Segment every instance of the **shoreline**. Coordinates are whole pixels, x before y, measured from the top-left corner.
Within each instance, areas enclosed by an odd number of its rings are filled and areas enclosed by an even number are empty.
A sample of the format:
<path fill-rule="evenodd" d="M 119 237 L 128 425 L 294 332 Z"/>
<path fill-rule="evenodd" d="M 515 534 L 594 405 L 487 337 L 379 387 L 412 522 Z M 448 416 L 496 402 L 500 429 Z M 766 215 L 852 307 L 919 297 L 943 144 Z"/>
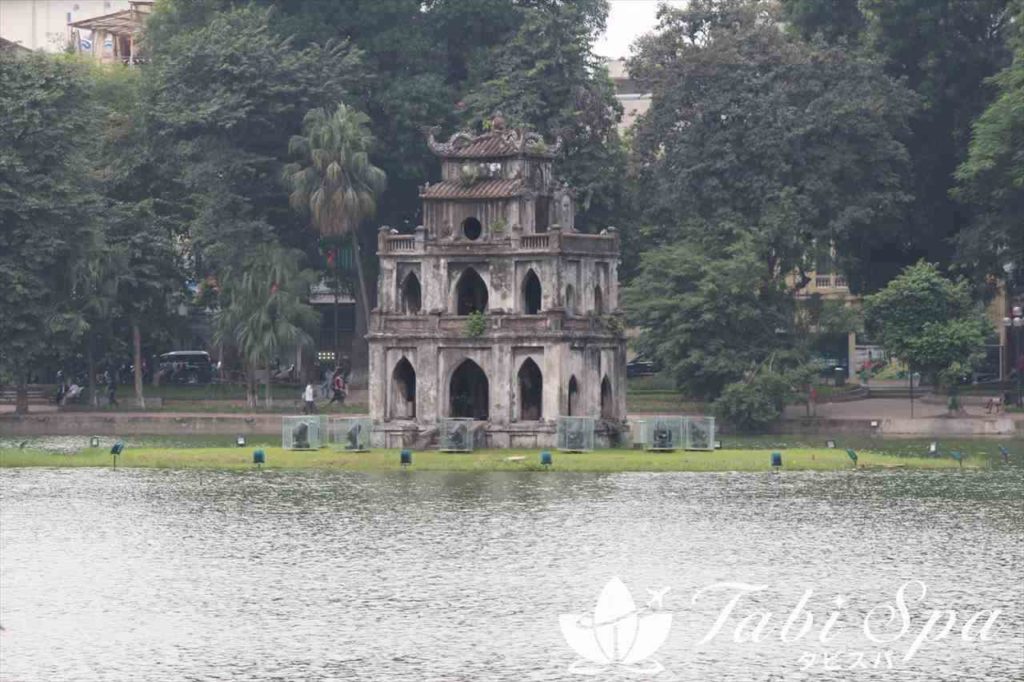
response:
<path fill-rule="evenodd" d="M 549 470 L 599 473 L 632 472 L 770 472 L 772 451 L 782 452 L 783 471 L 853 471 L 855 467 L 845 450 L 820 448 L 764 449 L 757 448 L 708 451 L 647 452 L 638 450 L 599 450 L 587 453 L 567 453 L 551 450 L 553 465 Z M 261 448 L 267 459 L 262 468 L 268 470 L 314 470 L 384 472 L 401 470 L 399 451 L 378 449 L 362 453 L 351 453 L 327 449 L 308 451 L 286 451 L 279 447 L 253 446 L 244 447 L 192 448 L 183 447 L 133 448 L 129 445 L 118 459 L 118 468 L 199 469 L 233 471 L 254 469 L 253 450 Z M 540 463 L 540 450 L 510 450 L 479 451 L 471 453 L 445 453 L 434 451 L 413 451 L 410 471 L 546 471 Z M 0 449 L 0 468 L 34 468 L 113 467 L 113 458 L 108 448 L 88 448 L 73 454 L 38 450 Z M 962 466 L 950 457 L 903 456 L 869 451 L 858 451 L 857 471 L 902 470 L 957 470 Z M 986 458 L 969 456 L 964 459 L 962 468 L 976 470 L 988 467 Z"/>

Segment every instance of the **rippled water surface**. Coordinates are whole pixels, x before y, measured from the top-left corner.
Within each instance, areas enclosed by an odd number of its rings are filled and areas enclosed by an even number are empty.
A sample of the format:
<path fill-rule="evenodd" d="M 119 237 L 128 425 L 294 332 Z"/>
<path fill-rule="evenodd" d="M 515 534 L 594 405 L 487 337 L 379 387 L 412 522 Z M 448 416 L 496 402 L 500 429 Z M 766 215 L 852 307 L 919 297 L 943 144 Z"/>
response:
<path fill-rule="evenodd" d="M 414 472 L 380 475 L 321 472 L 214 473 L 197 471 L 0 469 L 0 678 L 6 682 L 65 680 L 584 680 L 568 669 L 578 658 L 561 635 L 559 614 L 593 614 L 599 593 L 618 575 L 639 607 L 659 608 L 650 591 L 668 588 L 660 608 L 674 617 L 665 643 L 644 662 L 665 667 L 654 679 L 705 680 L 1019 680 L 1024 678 L 1024 478 L 1020 469 L 959 472 L 732 474 L 449 474 Z M 910 604 L 905 635 L 890 643 L 874 643 L 863 637 L 861 624 L 871 608 L 896 601 L 897 588 L 913 578 L 928 588 L 924 600 Z M 908 662 L 902 658 L 934 609 L 953 609 L 956 620 L 950 635 L 936 642 L 925 641 Z M 962 625 L 975 611 L 1001 608 L 986 641 L 963 642 Z M 726 581 L 765 587 L 740 598 L 716 636 L 701 644 L 738 588 L 694 592 Z M 807 634 L 793 643 L 780 642 L 780 630 L 806 590 L 813 591 L 796 623 L 812 622 Z M 876 630 L 894 639 L 903 625 L 899 615 L 887 625 L 884 608 L 873 613 Z M 628 667 L 608 666 L 596 679 L 637 679 Z M 819 643 L 821 627 L 832 612 L 838 613 L 830 641 Z M 756 641 L 748 641 L 760 614 L 770 614 Z"/>

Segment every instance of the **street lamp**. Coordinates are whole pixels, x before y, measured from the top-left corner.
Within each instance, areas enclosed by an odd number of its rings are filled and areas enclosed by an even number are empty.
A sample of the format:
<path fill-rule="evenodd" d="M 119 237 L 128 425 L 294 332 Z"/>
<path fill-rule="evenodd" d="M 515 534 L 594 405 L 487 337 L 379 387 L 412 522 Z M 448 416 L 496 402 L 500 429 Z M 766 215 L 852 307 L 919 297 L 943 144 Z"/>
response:
<path fill-rule="evenodd" d="M 1016 402 L 1018 406 L 1024 404 L 1022 394 L 1022 373 L 1024 373 L 1024 348 L 1022 348 L 1022 331 L 1024 331 L 1024 309 L 1019 306 L 1014 306 L 1011 311 L 1011 316 L 1003 318 L 1003 325 L 1007 331 L 1007 338 L 1011 333 L 1011 329 L 1014 336 L 1014 360 L 1012 366 L 1016 374 L 1017 393 Z"/>

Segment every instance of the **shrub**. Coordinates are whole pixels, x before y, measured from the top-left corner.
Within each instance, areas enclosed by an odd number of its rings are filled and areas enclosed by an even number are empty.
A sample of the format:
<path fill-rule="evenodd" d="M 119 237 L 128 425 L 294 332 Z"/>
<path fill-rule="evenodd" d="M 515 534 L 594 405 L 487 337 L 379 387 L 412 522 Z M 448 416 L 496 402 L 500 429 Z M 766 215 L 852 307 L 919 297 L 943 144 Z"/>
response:
<path fill-rule="evenodd" d="M 474 311 L 468 315 L 466 323 L 466 333 L 469 338 L 476 338 L 482 336 L 486 330 L 486 317 L 481 311 Z"/>
<path fill-rule="evenodd" d="M 717 417 L 740 431 L 747 432 L 763 431 L 781 417 L 789 390 L 788 386 L 782 378 L 772 373 L 756 377 L 748 383 L 734 383 L 727 386 L 712 406 Z"/>

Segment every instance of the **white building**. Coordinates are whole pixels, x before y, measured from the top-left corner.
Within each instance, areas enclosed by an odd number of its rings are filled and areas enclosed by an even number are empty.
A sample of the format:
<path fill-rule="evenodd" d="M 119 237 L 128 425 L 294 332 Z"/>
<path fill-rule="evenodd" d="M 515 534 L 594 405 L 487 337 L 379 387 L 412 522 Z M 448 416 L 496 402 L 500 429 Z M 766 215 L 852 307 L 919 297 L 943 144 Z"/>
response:
<path fill-rule="evenodd" d="M 40 49 L 49 52 L 61 52 L 68 45 L 70 34 L 68 24 L 130 9 L 131 3 L 127 0 L 0 0 L 0 37 L 32 50 Z"/>
<path fill-rule="evenodd" d="M 647 112 L 651 105 L 652 94 L 648 92 L 642 92 L 636 83 L 629 75 L 625 59 L 611 59 L 606 62 L 610 78 L 614 86 L 616 98 L 623 107 L 624 113 L 618 127 L 620 132 L 624 132 L 634 126 L 638 117 Z"/>

